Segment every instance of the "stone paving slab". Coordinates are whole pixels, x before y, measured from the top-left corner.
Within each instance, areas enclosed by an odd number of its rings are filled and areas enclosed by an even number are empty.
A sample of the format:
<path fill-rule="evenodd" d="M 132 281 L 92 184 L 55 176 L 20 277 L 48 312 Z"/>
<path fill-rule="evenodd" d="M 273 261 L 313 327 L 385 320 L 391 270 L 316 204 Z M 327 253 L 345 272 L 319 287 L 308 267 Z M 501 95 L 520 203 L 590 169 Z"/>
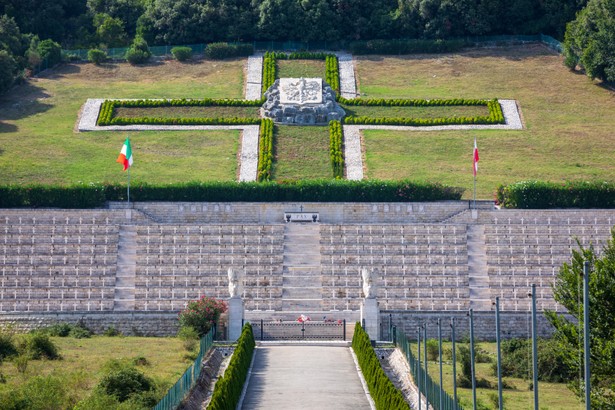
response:
<path fill-rule="evenodd" d="M 357 98 L 357 93 L 354 66 L 354 61 L 352 55 L 347 53 L 338 52 L 336 54 L 338 58 L 339 67 L 340 89 L 341 96 L 348 99 Z"/>
<path fill-rule="evenodd" d="M 240 182 L 247 181 L 256 181 L 257 178 L 258 164 L 259 125 L 250 125 L 248 126 L 244 126 L 242 134 L 241 144 L 240 167 L 240 173 L 239 180 Z"/>
<path fill-rule="evenodd" d="M 343 125 L 344 151 L 344 158 L 346 169 L 346 179 L 351 180 L 359 180 L 363 179 L 363 168 L 361 146 L 361 126 L 355 126 Z"/>
<path fill-rule="evenodd" d="M 248 57 L 247 64 L 247 71 L 245 91 L 245 99 L 250 100 L 257 100 L 261 98 L 262 80 L 263 56 L 262 54 L 255 54 Z"/>
<path fill-rule="evenodd" d="M 312 409 L 368 410 L 372 408 L 361 382 L 350 348 L 330 346 L 261 346 L 256 349 L 252 368 L 241 409 L 291 409 L 295 410 Z"/>

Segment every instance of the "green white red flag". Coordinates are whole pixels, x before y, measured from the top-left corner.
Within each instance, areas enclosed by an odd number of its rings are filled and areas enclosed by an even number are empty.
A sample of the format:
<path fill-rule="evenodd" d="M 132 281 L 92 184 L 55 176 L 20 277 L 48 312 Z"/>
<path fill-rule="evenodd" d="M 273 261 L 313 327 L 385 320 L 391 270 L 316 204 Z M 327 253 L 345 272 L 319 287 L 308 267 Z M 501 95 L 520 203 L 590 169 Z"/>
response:
<path fill-rule="evenodd" d="M 116 161 L 117 162 L 123 165 L 123 171 L 126 171 L 133 163 L 133 157 L 130 142 L 128 137 L 126 139 L 119 155 Z"/>

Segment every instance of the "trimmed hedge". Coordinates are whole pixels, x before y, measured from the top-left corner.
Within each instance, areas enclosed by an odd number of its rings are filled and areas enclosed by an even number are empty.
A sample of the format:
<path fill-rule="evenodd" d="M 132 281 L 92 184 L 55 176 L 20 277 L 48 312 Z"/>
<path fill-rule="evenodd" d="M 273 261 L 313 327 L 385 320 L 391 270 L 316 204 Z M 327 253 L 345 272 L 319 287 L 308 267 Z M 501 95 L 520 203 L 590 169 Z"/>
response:
<path fill-rule="evenodd" d="M 570 181 L 562 183 L 530 180 L 519 182 L 504 186 L 502 185 L 497 188 L 496 197 L 498 203 L 502 206 L 508 208 L 533 209 L 564 208 L 615 208 L 615 183 L 603 181 Z"/>
<path fill-rule="evenodd" d="M 331 86 L 334 91 L 339 94 L 340 90 L 339 75 L 339 64 L 337 56 L 335 54 L 323 52 L 294 52 L 290 53 L 269 51 L 265 53 L 263 61 L 263 93 L 275 82 L 277 75 L 277 69 L 276 62 L 278 59 L 291 60 L 301 59 L 308 60 L 325 60 L 326 64 L 325 82 Z"/>
<path fill-rule="evenodd" d="M 392 383 L 383 370 L 372 346 L 368 335 L 358 322 L 355 324 L 355 330 L 352 341 L 352 347 L 368 387 L 371 396 L 375 403 L 376 409 L 389 410 L 410 410 L 410 406 L 405 400 L 403 395 Z"/>
<path fill-rule="evenodd" d="M 263 119 L 261 121 L 259 141 L 259 149 L 258 166 L 257 181 L 269 181 L 271 177 L 271 172 L 273 160 L 273 136 L 274 124 L 272 119 Z"/>
<path fill-rule="evenodd" d="M 344 123 L 349 124 L 382 125 L 419 126 L 450 125 L 477 124 L 504 124 L 505 121 L 501 106 L 497 99 L 489 100 L 469 100 L 465 99 L 435 100 L 385 99 L 346 99 L 340 96 L 339 102 L 348 106 L 371 106 L 394 107 L 404 106 L 419 107 L 454 106 L 476 106 L 483 105 L 488 107 L 489 111 L 489 116 L 463 117 L 425 118 L 408 118 L 404 117 L 394 118 L 395 117 L 378 118 L 363 116 L 348 116 L 344 118 Z"/>
<path fill-rule="evenodd" d="M 235 350 L 232 356 L 229 364 L 222 377 L 216 382 L 211 401 L 206 409 L 217 410 L 235 410 L 240 398 L 249 369 L 254 351 L 255 345 L 252 328 L 250 323 L 246 323 L 243 328 Z"/>
<path fill-rule="evenodd" d="M 412 54 L 421 53 L 435 53 L 456 52 L 469 45 L 466 41 L 462 40 L 441 40 L 443 39 L 433 40 L 407 39 L 409 40 L 380 40 L 358 41 L 350 43 L 350 53 L 357 55 L 377 54 L 388 55 Z"/>
<path fill-rule="evenodd" d="M 328 180 L 305 180 L 281 182 L 193 182 L 156 185 L 135 182 L 131 183 L 131 200 L 136 201 L 252 202 L 316 201 L 321 202 L 422 202 L 460 199 L 465 189 L 426 182 L 365 180 L 364 181 Z M 92 208 L 104 206 L 105 201 L 126 201 L 126 186 L 119 184 L 93 184 L 72 185 L 70 186 L 10 185 L 0 186 L 0 208 L 32 207 L 61 208 Z"/>
<path fill-rule="evenodd" d="M 342 179 L 344 176 L 344 167 L 343 144 L 343 130 L 340 121 L 330 121 L 329 125 L 330 133 L 330 156 L 333 173 L 334 178 Z"/>
<path fill-rule="evenodd" d="M 249 124 L 259 124 L 261 119 L 255 118 L 172 118 L 142 117 L 134 118 L 114 117 L 115 107 L 134 108 L 173 107 L 215 106 L 236 107 L 254 107 L 262 105 L 263 100 L 223 99 L 214 99 L 206 98 L 204 99 L 171 99 L 151 100 L 147 99 L 137 100 L 105 100 L 101 106 L 97 123 L 98 126 L 121 125 L 156 124 L 157 125 L 220 125 Z"/>
<path fill-rule="evenodd" d="M 174 47 L 170 50 L 172 54 L 177 61 L 183 62 L 188 60 L 192 58 L 192 50 L 190 47 L 184 46 L 176 46 L 178 47 Z"/>
<path fill-rule="evenodd" d="M 241 43 L 231 44 L 223 42 L 218 42 L 216 43 L 211 43 L 207 45 L 204 51 L 205 56 L 211 59 L 223 59 L 235 57 L 246 56 L 251 56 L 254 52 L 254 48 L 253 44 L 249 43 Z"/>

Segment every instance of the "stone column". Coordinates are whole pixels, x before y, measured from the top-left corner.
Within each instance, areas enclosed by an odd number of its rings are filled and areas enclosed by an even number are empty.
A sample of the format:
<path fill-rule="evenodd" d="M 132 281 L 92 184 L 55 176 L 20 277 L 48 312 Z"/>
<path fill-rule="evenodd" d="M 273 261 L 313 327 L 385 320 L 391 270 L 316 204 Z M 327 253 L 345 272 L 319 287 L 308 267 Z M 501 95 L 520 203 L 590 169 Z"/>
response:
<path fill-rule="evenodd" d="M 380 313 L 377 300 L 376 298 L 365 298 L 361 306 L 361 323 L 365 325 L 365 330 L 368 334 L 371 340 L 380 340 Z"/>
<path fill-rule="evenodd" d="M 238 297 L 233 297 L 228 300 L 228 341 L 236 341 L 240 337 L 242 329 L 242 325 L 244 314 L 244 304 L 242 298 Z"/>

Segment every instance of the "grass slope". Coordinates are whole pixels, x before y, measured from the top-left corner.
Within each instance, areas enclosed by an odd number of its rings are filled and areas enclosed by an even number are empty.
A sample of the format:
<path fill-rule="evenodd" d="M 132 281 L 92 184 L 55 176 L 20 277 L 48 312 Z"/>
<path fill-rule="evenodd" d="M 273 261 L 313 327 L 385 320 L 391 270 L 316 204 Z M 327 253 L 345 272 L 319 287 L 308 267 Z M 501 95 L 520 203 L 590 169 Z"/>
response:
<path fill-rule="evenodd" d="M 272 179 L 280 181 L 286 180 L 332 178 L 332 172 L 329 155 L 329 126 L 298 127 L 294 126 L 276 126 L 274 130 L 274 160 L 272 174 Z"/>
<path fill-rule="evenodd" d="M 0 99 L 0 172 L 2 183 L 41 183 L 112 182 L 124 182 L 126 177 L 115 162 L 123 141 L 128 134 L 123 132 L 74 133 L 79 110 L 87 98 L 224 98 L 241 98 L 243 85 L 242 75 L 244 60 L 211 61 L 203 60 L 189 64 L 182 64 L 175 61 L 157 62 L 143 67 L 133 67 L 127 64 L 110 64 L 99 67 L 90 64 L 66 65 L 50 71 L 26 85 L 16 87 Z M 130 178 L 153 183 L 195 180 L 232 180 L 236 178 L 239 131 L 175 131 L 171 132 L 130 132 L 135 163 Z"/>
<path fill-rule="evenodd" d="M 0 372 L 6 377 L 6 383 L 0 384 L 0 392 L 8 391 L 23 384 L 28 378 L 39 375 L 51 375 L 59 377 L 64 380 L 73 400 L 80 400 L 88 396 L 102 376 L 105 363 L 112 359 L 127 359 L 128 361 L 141 356 L 146 358 L 149 364 L 144 366 L 138 366 L 139 370 L 151 377 L 160 384 L 168 387 L 172 386 L 188 367 L 191 362 L 183 357 L 186 353 L 181 340 L 174 338 L 114 337 L 94 336 L 88 339 L 60 338 L 51 338 L 59 349 L 63 360 L 29 360 L 24 376 L 18 373 L 15 364 L 5 360 L 0 366 Z"/>
<path fill-rule="evenodd" d="M 458 54 L 389 57 L 373 56 L 359 57 L 356 66 L 361 94 L 371 98 L 487 98 L 517 99 L 527 129 L 519 131 L 491 130 L 474 131 L 420 132 L 365 131 L 367 176 L 371 178 L 392 179 L 427 179 L 466 188 L 465 199 L 472 196 L 472 156 L 473 138 L 477 137 L 480 156 L 478 198 L 492 199 L 496 185 L 526 179 L 543 179 L 553 181 L 572 179 L 598 179 L 615 180 L 615 168 L 612 161 L 615 150 L 615 93 L 565 68 L 560 57 L 542 45 L 468 50 Z"/>

